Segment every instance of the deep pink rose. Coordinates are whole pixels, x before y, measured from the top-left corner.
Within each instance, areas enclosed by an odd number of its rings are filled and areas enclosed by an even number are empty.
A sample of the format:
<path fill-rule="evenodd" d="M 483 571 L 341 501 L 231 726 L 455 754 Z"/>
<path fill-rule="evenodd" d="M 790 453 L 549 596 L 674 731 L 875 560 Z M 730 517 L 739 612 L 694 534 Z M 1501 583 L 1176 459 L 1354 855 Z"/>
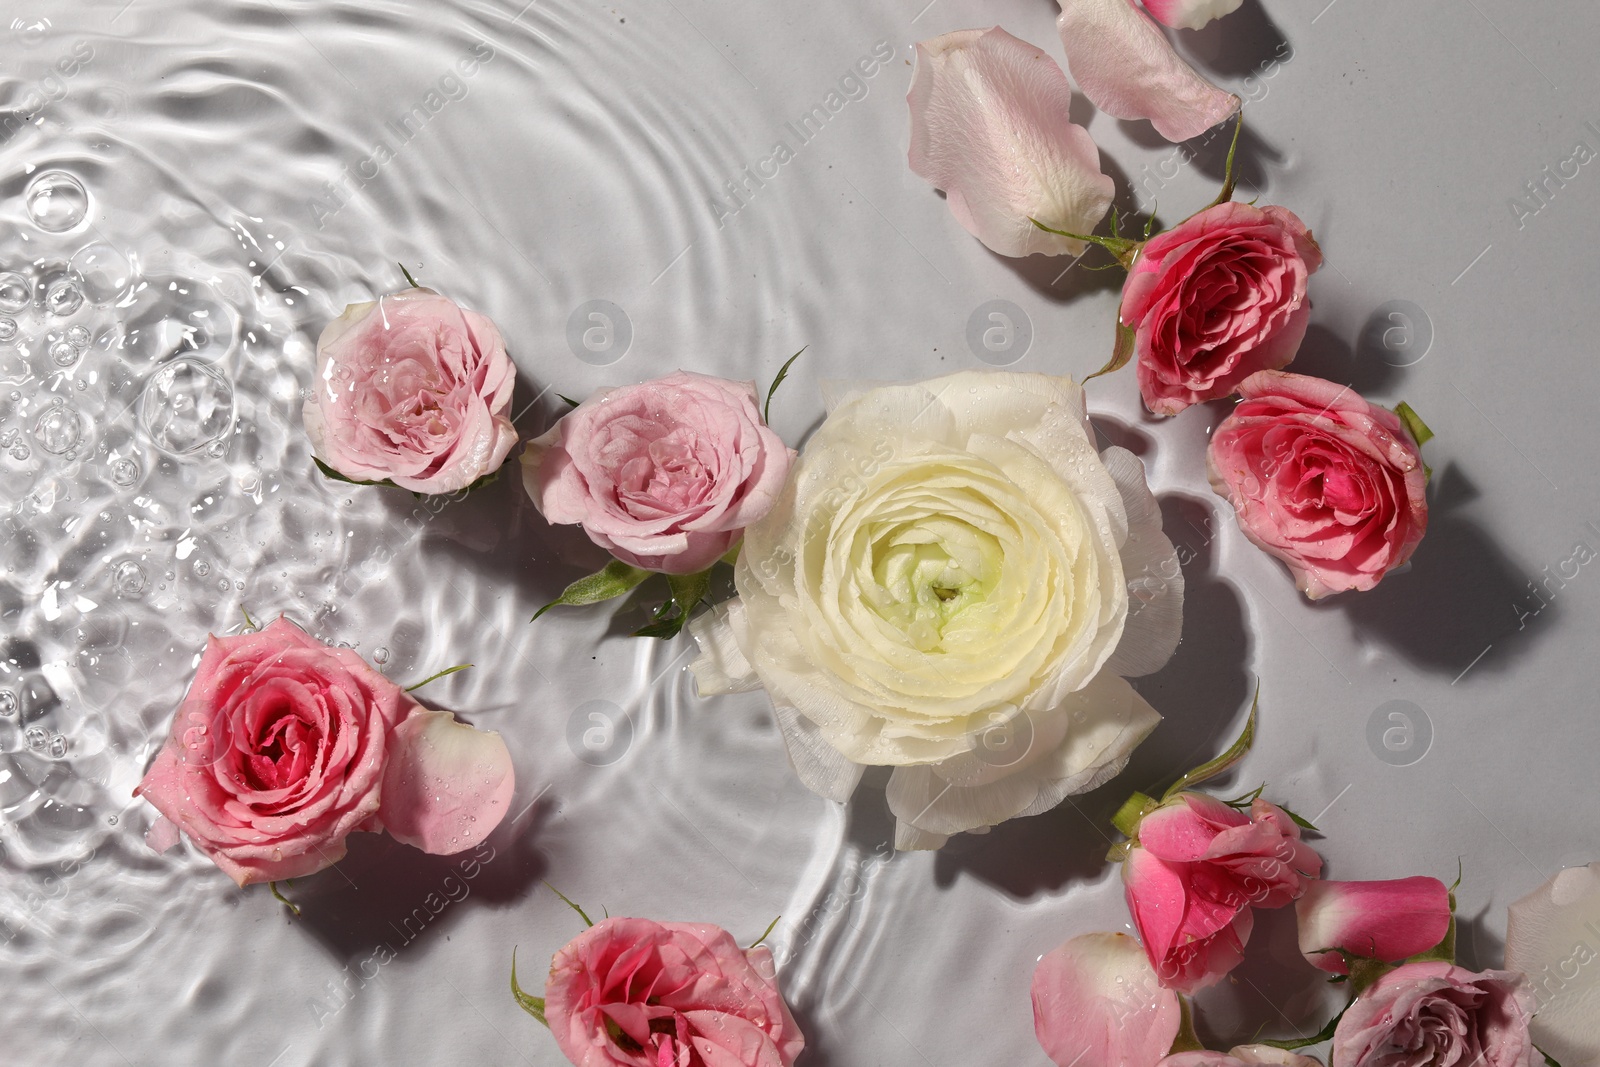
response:
<path fill-rule="evenodd" d="M 681 371 L 660 379 L 599 391 L 560 420 L 551 430 L 529 443 L 522 458 L 525 490 L 550 523 L 581 524 L 590 538 L 626 564 L 671 574 L 687 574 L 706 569 L 731 548 L 745 527 L 769 512 L 784 482 L 793 454 L 761 419 L 754 382 L 737 382 Z"/>
<path fill-rule="evenodd" d="M 1239 964 L 1253 925 L 1252 907 L 1275 908 L 1292 902 L 1321 871 L 1321 857 L 1300 840 L 1300 830 L 1282 810 L 1257 798 L 1248 816 L 1208 796 L 1185 792 L 1143 818 L 1122 871 L 1129 908 L 1152 966 L 1162 983 L 1187 995 L 1217 982 Z"/>
<path fill-rule="evenodd" d="M 516 373 L 498 330 L 490 320 L 429 289 L 416 288 L 352 306 L 325 328 L 318 341 L 315 379 L 302 418 L 316 455 L 331 468 L 354 481 L 387 481 L 421 494 L 446 494 L 460 490 L 498 469 L 517 440 L 508 416 Z"/>
<path fill-rule="evenodd" d="M 1206 1050 L 1199 1050 L 1172 1054 L 1162 1059 L 1157 1067 L 1323 1067 L 1316 1059 L 1265 1045 L 1246 1045 L 1234 1047 L 1229 1053 Z"/>
<path fill-rule="evenodd" d="M 1452 913 L 1449 890 L 1437 878 L 1413 877 L 1399 880 L 1354 882 L 1319 881 L 1310 885 L 1296 904 L 1300 949 L 1313 965 L 1336 974 L 1349 974 L 1347 955 L 1396 963 L 1439 946 L 1448 932 Z"/>
<path fill-rule="evenodd" d="M 1442 961 L 1407 964 L 1389 973 L 1362 994 L 1346 1012 L 1335 1031 L 1331 1054 L 1331 1067 L 1529 1067 L 1535 1060 L 1529 1025 L 1537 1004 L 1524 975 L 1505 971 L 1474 973 Z"/>
<path fill-rule="evenodd" d="M 480 843 L 505 815 L 515 781 L 508 752 L 499 734 L 474 730 L 445 713 L 424 708 L 348 649 L 325 646 L 281 617 L 261 632 L 209 639 L 188 694 L 176 713 L 168 739 L 134 794 L 144 796 L 166 819 L 150 831 L 151 846 L 164 851 L 180 831 L 240 885 L 299 877 L 328 867 L 343 857 L 348 833 L 387 829 L 396 838 L 437 854 L 456 853 Z"/>
<path fill-rule="evenodd" d="M 1426 472 L 1416 443 L 1393 413 L 1366 401 L 1347 387 L 1301 375 L 1264 370 L 1240 384 L 1241 403 L 1214 431 L 1206 457 L 1212 489 L 1230 500 L 1242 530 L 1252 542 L 1288 565 L 1300 589 L 1311 599 L 1346 590 L 1367 590 L 1410 558 L 1427 527 Z"/>
<path fill-rule="evenodd" d="M 727 931 L 709 924 L 667 923 L 620 917 L 606 920 L 583 932 L 554 956 L 546 988 L 545 1018 L 562 1052 L 578 1067 L 791 1067 L 805 1042 L 777 987 L 771 952 L 764 947 L 743 950 Z"/>
<path fill-rule="evenodd" d="M 1172 416 L 1193 403 L 1231 395 L 1245 378 L 1260 370 L 1281 368 L 1291 362 L 1306 332 L 1311 308 L 1306 293 L 1307 278 L 1322 264 L 1320 249 L 1303 223 L 1290 211 L 1273 205 L 1262 209 L 1231 201 L 1208 208 L 1147 242 L 1140 250 L 1124 284 L 1119 321 L 1136 332 L 1137 377 L 1144 401 L 1153 413 Z"/>

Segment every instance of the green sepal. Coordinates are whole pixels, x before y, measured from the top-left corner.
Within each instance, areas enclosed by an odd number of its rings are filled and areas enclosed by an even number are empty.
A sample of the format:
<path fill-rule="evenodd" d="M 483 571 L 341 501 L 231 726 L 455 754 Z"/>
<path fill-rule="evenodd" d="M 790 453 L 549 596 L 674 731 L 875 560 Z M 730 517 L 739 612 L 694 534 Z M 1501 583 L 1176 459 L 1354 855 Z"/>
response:
<path fill-rule="evenodd" d="M 1108 849 L 1106 855 L 1106 863 L 1118 863 L 1126 861 L 1133 845 L 1132 841 L 1123 841 L 1112 845 Z"/>
<path fill-rule="evenodd" d="M 1141 792 L 1136 792 L 1129 797 L 1112 817 L 1111 822 L 1116 829 L 1130 839 L 1136 838 L 1138 826 L 1144 817 L 1160 806 L 1160 801 Z"/>
<path fill-rule="evenodd" d="M 781 366 L 769 388 L 766 395 L 762 413 L 763 422 L 770 424 L 770 404 L 779 386 L 786 378 L 791 366 L 809 346 L 803 347 L 793 355 Z"/>
<path fill-rule="evenodd" d="M 1561 1065 L 1548 1053 L 1538 1046 L 1534 1045 L 1535 1050 L 1542 1056 L 1547 1067 L 1561 1067 Z"/>
<path fill-rule="evenodd" d="M 1334 1036 L 1339 1023 L 1343 1017 L 1345 1010 L 1341 1010 L 1315 1035 L 1309 1038 L 1290 1040 L 1259 1040 L 1255 1043 L 1287 1051 L 1292 1051 L 1331 1040 Z"/>
<path fill-rule="evenodd" d="M 1451 914 L 1446 933 L 1440 943 L 1432 948 L 1406 959 L 1405 963 L 1441 961 L 1452 964 L 1456 964 L 1457 922 L 1454 914 L 1455 902 L 1453 892 L 1450 896 Z"/>
<path fill-rule="evenodd" d="M 436 680 L 475 666 L 475 664 L 461 664 L 447 668 L 427 677 L 419 682 L 404 688 L 407 693 L 413 692 Z"/>
<path fill-rule="evenodd" d="M 417 289 L 423 287 L 416 281 L 403 263 L 399 263 L 398 265 L 405 279 L 412 289 Z"/>
<path fill-rule="evenodd" d="M 1084 381 L 1120 370 L 1124 366 L 1133 358 L 1136 350 L 1136 330 L 1120 321 L 1116 323 L 1113 353 L 1108 361 L 1101 369 L 1086 377 Z"/>
<path fill-rule="evenodd" d="M 1278 803 L 1276 806 L 1290 817 L 1290 818 L 1300 829 L 1318 833 L 1321 831 L 1311 822 L 1285 806 Z"/>
<path fill-rule="evenodd" d="M 736 563 L 740 552 L 742 548 L 743 539 L 741 536 L 719 559 L 719 561 L 733 567 Z"/>
<path fill-rule="evenodd" d="M 1040 230 L 1056 235 L 1079 241 L 1098 245 L 1110 252 L 1125 269 L 1130 269 L 1143 242 L 1125 238 L 1077 234 L 1050 227 L 1036 219 L 1030 217 L 1029 221 Z"/>
<path fill-rule="evenodd" d="M 571 409 L 580 406 L 580 402 L 564 395 L 557 393 L 558 398 L 565 402 Z"/>
<path fill-rule="evenodd" d="M 710 585 L 712 568 L 701 571 L 683 575 L 670 574 L 666 576 L 672 596 L 658 608 L 649 624 L 634 632 L 633 636 L 670 639 L 678 635 L 694 610 L 705 597 Z"/>
<path fill-rule="evenodd" d="M 1192 1051 L 1203 1051 L 1205 1047 L 1195 1032 L 1192 1008 L 1188 999 L 1180 995 L 1177 999 L 1180 1007 L 1180 1024 L 1168 1055 Z"/>
<path fill-rule="evenodd" d="M 1345 957 L 1349 972 L 1349 982 L 1352 997 L 1358 997 L 1387 974 L 1396 969 L 1397 965 L 1376 959 L 1355 956 L 1341 952 Z"/>
<path fill-rule="evenodd" d="M 752 950 L 760 946 L 776 927 L 782 916 L 780 914 L 772 921 L 760 937 L 748 947 Z"/>
<path fill-rule="evenodd" d="M 545 998 L 533 996 L 522 990 L 517 980 L 516 965 L 516 950 L 514 946 L 510 980 L 510 987 L 514 997 L 519 1006 L 539 1022 L 549 1028 L 545 1012 L 546 1004 Z"/>
<path fill-rule="evenodd" d="M 582 606 L 606 601 L 626 594 L 651 576 L 653 572 L 632 566 L 617 560 L 613 560 L 598 572 L 577 580 L 569 585 L 558 598 L 543 606 L 529 621 L 535 621 L 546 612 L 557 605 Z"/>
<path fill-rule="evenodd" d="M 394 488 L 400 488 L 392 481 L 387 479 L 375 481 L 365 481 L 353 479 L 342 474 L 318 458 L 313 456 L 313 461 L 322 475 L 332 480 L 354 485 L 369 486 L 382 486 Z"/>
<path fill-rule="evenodd" d="M 1231 200 L 1237 186 L 1237 176 L 1235 166 L 1235 158 L 1243 123 L 1243 107 L 1236 114 L 1236 124 L 1226 161 L 1224 184 L 1216 199 L 1207 207 L 1214 207 Z"/>
<path fill-rule="evenodd" d="M 586 913 L 584 909 L 558 890 L 546 880 L 544 884 L 583 919 L 587 927 L 591 928 L 595 925 Z"/>
<path fill-rule="evenodd" d="M 1394 409 L 1394 413 L 1400 420 L 1419 448 L 1424 445 L 1435 436 L 1433 432 L 1409 404 L 1402 401 Z"/>
<path fill-rule="evenodd" d="M 1218 757 L 1186 773 L 1163 794 L 1162 801 L 1169 800 L 1179 793 L 1225 772 L 1246 755 L 1253 744 L 1257 722 L 1259 701 L 1259 687 L 1258 683 L 1246 725 L 1239 736 L 1228 750 Z"/>

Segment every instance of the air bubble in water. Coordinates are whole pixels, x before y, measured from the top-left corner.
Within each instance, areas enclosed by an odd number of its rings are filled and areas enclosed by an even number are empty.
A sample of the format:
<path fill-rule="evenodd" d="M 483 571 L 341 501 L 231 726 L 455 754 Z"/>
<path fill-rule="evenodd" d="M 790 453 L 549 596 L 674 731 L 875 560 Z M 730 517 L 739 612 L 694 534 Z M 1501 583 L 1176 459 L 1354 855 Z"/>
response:
<path fill-rule="evenodd" d="M 80 224 L 88 214 L 89 202 L 88 193 L 76 177 L 63 171 L 46 171 L 35 178 L 26 191 L 25 198 L 27 214 L 39 228 L 54 233 L 65 232 Z"/>
<path fill-rule="evenodd" d="M 18 707 L 18 700 L 14 691 L 7 689 L 0 689 L 0 716 L 7 717 L 13 716 L 16 712 Z"/>
<path fill-rule="evenodd" d="M 67 367 L 77 362 L 81 355 L 81 349 L 66 341 L 60 341 L 51 345 L 49 352 L 52 362 L 61 367 Z"/>
<path fill-rule="evenodd" d="M 31 450 L 25 445 L 20 443 L 12 447 L 9 454 L 14 460 L 21 461 L 27 460 L 31 455 Z"/>
<path fill-rule="evenodd" d="M 204 577 L 210 573 L 210 564 L 204 560 L 196 560 L 193 565 L 194 572 L 197 576 Z"/>
<path fill-rule="evenodd" d="M 72 345 L 79 348 L 87 347 L 92 339 L 90 332 L 85 326 L 79 324 L 69 327 L 65 334 L 66 341 Z"/>
<path fill-rule="evenodd" d="M 56 404 L 49 407 L 41 414 L 34 427 L 34 437 L 45 450 L 53 454 L 59 455 L 69 452 L 80 443 L 83 432 L 82 423 L 76 411 L 63 404 Z"/>
<path fill-rule="evenodd" d="M 0 318 L 0 342 L 7 342 L 16 338 L 19 332 L 19 328 L 16 321 L 8 317 Z"/>
<path fill-rule="evenodd" d="M 115 300 L 128 286 L 132 279 L 133 271 L 129 261 L 115 248 L 108 244 L 98 242 L 85 246 L 73 255 L 69 266 L 81 277 L 85 296 L 94 304 L 108 304 Z"/>
<path fill-rule="evenodd" d="M 376 664 L 381 665 L 386 664 L 390 657 L 390 651 L 385 647 L 380 647 L 374 650 L 373 656 L 373 660 Z"/>
<path fill-rule="evenodd" d="M 48 749 L 49 755 L 56 759 L 61 759 L 65 757 L 67 753 L 67 739 L 62 735 L 58 734 L 50 739 Z"/>
<path fill-rule="evenodd" d="M 148 581 L 147 574 L 141 565 L 131 560 L 124 560 L 115 566 L 112 576 L 113 584 L 118 596 L 128 599 L 137 599 L 143 595 Z"/>
<path fill-rule="evenodd" d="M 120 458 L 113 462 L 111 469 L 112 480 L 118 485 L 124 487 L 132 485 L 138 478 L 141 472 L 138 464 L 133 460 L 126 458 Z"/>
<path fill-rule="evenodd" d="M 24 735 L 27 746 L 34 750 L 42 750 L 49 743 L 49 734 L 43 727 L 36 725 L 27 728 Z"/>
<path fill-rule="evenodd" d="M 232 383 L 224 373 L 213 365 L 196 359 L 180 358 L 162 365 L 146 383 L 139 402 L 139 424 L 158 447 L 172 454 L 186 455 L 221 444 L 231 430 L 234 411 L 234 392 Z"/>
<path fill-rule="evenodd" d="M 45 306 L 52 315 L 63 317 L 73 314 L 83 305 L 84 297 L 83 290 L 76 276 L 69 273 L 56 279 L 49 284 L 45 296 Z"/>
<path fill-rule="evenodd" d="M 0 312 L 11 313 L 19 312 L 28 306 L 31 298 L 32 287 L 27 278 L 17 272 L 2 272 L 0 276 Z"/>

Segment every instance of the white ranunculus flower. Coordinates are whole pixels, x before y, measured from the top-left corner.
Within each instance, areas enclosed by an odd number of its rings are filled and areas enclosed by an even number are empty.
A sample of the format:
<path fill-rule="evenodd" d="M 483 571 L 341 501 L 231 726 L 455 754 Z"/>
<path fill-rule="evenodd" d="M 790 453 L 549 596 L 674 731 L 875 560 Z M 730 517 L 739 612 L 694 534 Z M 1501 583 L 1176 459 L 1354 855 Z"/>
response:
<path fill-rule="evenodd" d="M 748 529 L 735 574 L 740 596 L 690 623 L 702 653 L 691 666 L 703 695 L 766 687 L 797 771 L 814 792 L 843 802 L 869 764 L 895 767 L 887 792 L 901 848 L 938 848 L 949 835 L 1048 810 L 1069 795 L 1096 787 L 1117 774 L 1160 718 L 1123 678 L 1159 670 L 1177 646 L 1181 624 L 1182 576 L 1139 460 L 1124 448 L 1095 449 L 1080 386 L 1068 379 L 998 371 L 960 373 L 922 383 L 856 388 L 841 395 L 796 462 L 773 512 Z"/>

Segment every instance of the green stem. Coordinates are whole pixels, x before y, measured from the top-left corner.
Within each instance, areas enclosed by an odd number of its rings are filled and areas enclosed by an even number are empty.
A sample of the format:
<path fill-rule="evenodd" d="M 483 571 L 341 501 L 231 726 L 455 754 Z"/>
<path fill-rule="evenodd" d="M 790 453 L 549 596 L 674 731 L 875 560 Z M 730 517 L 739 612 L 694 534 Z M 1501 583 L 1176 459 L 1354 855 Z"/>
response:
<path fill-rule="evenodd" d="M 1098 245 L 1112 254 L 1125 269 L 1130 269 L 1143 243 L 1126 238 L 1076 234 L 1050 227 L 1036 219 L 1030 217 L 1030 222 L 1040 230 L 1056 235 L 1079 241 Z"/>
<path fill-rule="evenodd" d="M 405 688 L 405 692 L 412 692 L 441 678 L 475 666 L 469 663 L 454 666 L 438 672 L 419 682 Z"/>
<path fill-rule="evenodd" d="M 297 917 L 301 915 L 301 911 L 300 907 L 283 895 L 278 888 L 276 880 L 269 883 L 269 889 L 273 897 L 289 909 Z"/>
<path fill-rule="evenodd" d="M 411 288 L 422 288 L 412 276 L 403 263 L 398 265 L 405 279 L 409 284 Z"/>
<path fill-rule="evenodd" d="M 1210 206 L 1214 207 L 1231 200 L 1237 185 L 1237 176 L 1235 166 L 1235 158 L 1243 123 L 1243 113 L 1242 106 L 1237 115 L 1235 128 L 1227 157 L 1224 183 L 1217 197 Z"/>

